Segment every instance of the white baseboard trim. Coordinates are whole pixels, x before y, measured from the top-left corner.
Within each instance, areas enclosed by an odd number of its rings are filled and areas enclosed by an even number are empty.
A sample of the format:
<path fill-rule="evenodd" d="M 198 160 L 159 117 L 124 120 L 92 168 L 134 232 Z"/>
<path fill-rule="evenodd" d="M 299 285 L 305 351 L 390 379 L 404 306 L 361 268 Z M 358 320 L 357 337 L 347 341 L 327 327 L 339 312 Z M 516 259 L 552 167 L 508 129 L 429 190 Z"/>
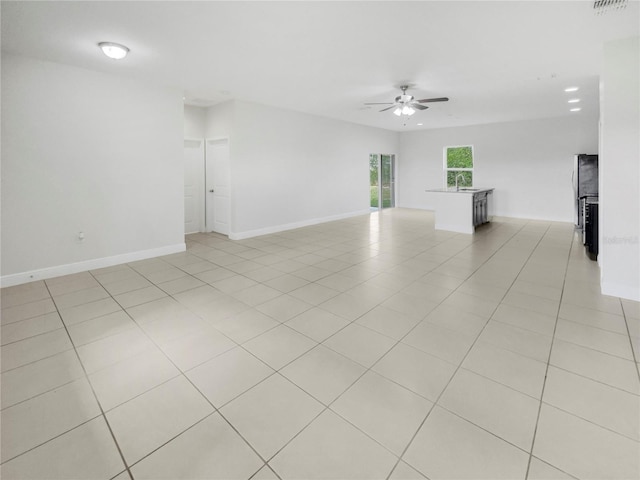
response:
<path fill-rule="evenodd" d="M 635 301 L 640 301 L 640 288 L 635 288 L 631 286 L 627 285 L 622 285 L 611 282 L 601 281 L 600 288 L 601 286 L 601 293 L 604 295 L 614 296 Z"/>
<path fill-rule="evenodd" d="M 363 210 L 319 218 L 312 219 L 296 222 L 257 229 L 239 232 L 230 232 L 228 237 L 232 240 L 239 240 L 275 233 L 318 224 L 334 221 L 371 213 L 370 209 Z"/>
<path fill-rule="evenodd" d="M 0 276 L 0 287 L 6 287 L 13 286 L 35 281 L 97 269 L 131 262 L 141 260 L 182 252 L 186 250 L 186 243 L 180 243 L 163 247 L 94 259 L 35 270 L 15 274 Z"/>

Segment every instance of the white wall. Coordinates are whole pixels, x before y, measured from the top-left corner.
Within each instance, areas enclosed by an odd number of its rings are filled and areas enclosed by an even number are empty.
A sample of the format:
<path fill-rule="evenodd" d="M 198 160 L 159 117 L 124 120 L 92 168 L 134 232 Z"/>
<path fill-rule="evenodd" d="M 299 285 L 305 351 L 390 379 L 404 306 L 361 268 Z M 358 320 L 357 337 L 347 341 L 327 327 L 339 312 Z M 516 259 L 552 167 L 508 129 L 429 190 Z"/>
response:
<path fill-rule="evenodd" d="M 207 110 L 202 107 L 188 105 L 184 105 L 184 139 L 203 139 L 205 136 L 205 119 Z"/>
<path fill-rule="evenodd" d="M 240 238 L 369 212 L 369 153 L 396 153 L 398 149 L 398 133 L 250 103 L 236 101 L 233 117 L 233 130 L 230 136 L 232 196 L 231 237 Z M 216 133 L 215 129 L 208 132 Z"/>
<path fill-rule="evenodd" d="M 503 216 L 573 222 L 573 195 L 571 177 L 573 166 L 573 155 L 577 153 L 596 153 L 598 146 L 598 131 L 597 118 L 579 115 L 567 117 L 410 132 L 402 132 L 400 140 L 400 155 L 398 161 L 398 205 L 404 207 L 434 209 L 434 194 L 425 193 L 426 189 L 443 188 L 443 146 L 474 145 L 474 186 L 495 187 L 494 198 L 494 214 Z"/>
<path fill-rule="evenodd" d="M 2 54 L 2 284 L 7 285 L 183 250 L 183 106 L 180 92 L 73 67 Z M 76 238 L 81 230 L 86 239 L 81 242 Z"/>
<path fill-rule="evenodd" d="M 601 79 L 601 143 L 599 169 L 600 185 L 599 219 L 600 233 L 599 261 L 601 268 L 601 293 L 640 301 L 640 90 L 640 38 L 636 37 L 604 44 L 604 67 Z"/>
<path fill-rule="evenodd" d="M 205 138 L 210 139 L 217 139 L 230 138 L 232 134 L 236 104 L 235 100 L 232 100 L 207 108 L 205 115 Z"/>

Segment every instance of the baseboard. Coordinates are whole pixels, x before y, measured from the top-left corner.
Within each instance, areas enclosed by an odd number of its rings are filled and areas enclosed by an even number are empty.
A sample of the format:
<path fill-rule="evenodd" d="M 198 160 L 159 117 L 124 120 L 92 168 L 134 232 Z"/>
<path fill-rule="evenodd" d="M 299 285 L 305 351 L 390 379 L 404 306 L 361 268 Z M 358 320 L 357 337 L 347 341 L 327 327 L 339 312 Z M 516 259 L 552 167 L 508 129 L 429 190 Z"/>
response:
<path fill-rule="evenodd" d="M 640 288 L 634 287 L 627 285 L 622 285 L 610 282 L 601 281 L 600 288 L 601 286 L 601 294 L 606 295 L 618 297 L 634 301 L 640 301 Z"/>
<path fill-rule="evenodd" d="M 100 258 L 69 264 L 62 265 L 8 275 L 0 277 L 0 287 L 6 287 L 13 286 L 35 281 L 92 270 L 150 258 L 182 252 L 186 250 L 186 243 L 180 243 L 163 247 Z"/>
<path fill-rule="evenodd" d="M 369 208 L 368 209 L 348 213 L 306 220 L 298 222 L 267 227 L 259 229 L 237 232 L 230 232 L 228 237 L 232 240 L 240 240 L 289 230 L 334 221 L 371 213 Z"/>

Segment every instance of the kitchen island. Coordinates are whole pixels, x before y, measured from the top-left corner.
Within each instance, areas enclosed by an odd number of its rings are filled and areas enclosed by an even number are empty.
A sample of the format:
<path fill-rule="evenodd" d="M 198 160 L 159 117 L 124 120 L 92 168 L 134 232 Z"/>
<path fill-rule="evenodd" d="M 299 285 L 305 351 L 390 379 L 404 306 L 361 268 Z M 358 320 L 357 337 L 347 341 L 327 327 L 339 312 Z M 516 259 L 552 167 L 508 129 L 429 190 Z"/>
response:
<path fill-rule="evenodd" d="M 434 195 L 435 213 L 435 229 L 470 234 L 474 234 L 476 226 L 489 222 L 492 210 L 492 197 L 494 188 L 458 188 L 441 189 L 426 190 L 427 193 Z"/>

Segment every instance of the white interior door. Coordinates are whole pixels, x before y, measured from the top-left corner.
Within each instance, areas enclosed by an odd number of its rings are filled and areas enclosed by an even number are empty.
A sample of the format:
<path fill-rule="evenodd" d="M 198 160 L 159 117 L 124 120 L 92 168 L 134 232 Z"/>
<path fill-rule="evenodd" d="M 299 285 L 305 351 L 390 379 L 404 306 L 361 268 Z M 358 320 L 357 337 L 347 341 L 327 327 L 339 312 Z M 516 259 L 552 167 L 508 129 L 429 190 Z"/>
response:
<path fill-rule="evenodd" d="M 184 140 L 184 212 L 185 234 L 204 231 L 204 201 L 205 179 L 204 181 L 205 161 L 204 140 Z"/>
<path fill-rule="evenodd" d="M 228 139 L 221 140 L 206 140 L 206 171 L 205 175 L 206 183 L 206 199 L 205 203 L 206 213 L 206 230 L 228 235 L 229 231 L 230 184 L 230 173 L 229 146 Z"/>

